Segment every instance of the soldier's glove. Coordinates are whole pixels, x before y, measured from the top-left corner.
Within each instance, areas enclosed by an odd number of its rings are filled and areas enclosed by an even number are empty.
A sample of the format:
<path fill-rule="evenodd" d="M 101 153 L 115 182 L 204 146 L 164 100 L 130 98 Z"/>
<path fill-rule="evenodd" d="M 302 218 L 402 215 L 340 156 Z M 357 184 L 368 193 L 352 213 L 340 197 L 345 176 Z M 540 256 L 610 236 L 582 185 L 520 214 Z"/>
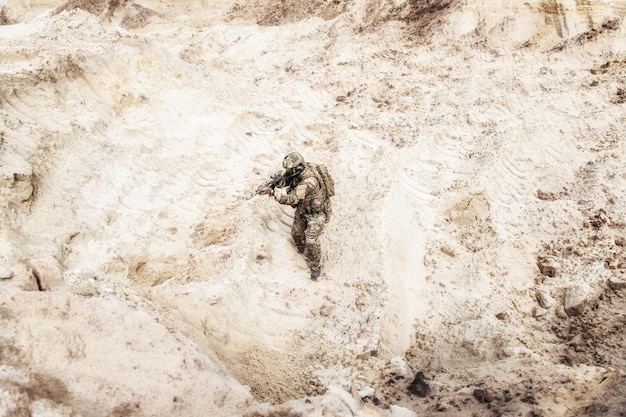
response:
<path fill-rule="evenodd" d="M 279 200 L 284 196 L 288 194 L 284 188 L 275 188 L 274 191 L 274 196 L 276 200 Z"/>

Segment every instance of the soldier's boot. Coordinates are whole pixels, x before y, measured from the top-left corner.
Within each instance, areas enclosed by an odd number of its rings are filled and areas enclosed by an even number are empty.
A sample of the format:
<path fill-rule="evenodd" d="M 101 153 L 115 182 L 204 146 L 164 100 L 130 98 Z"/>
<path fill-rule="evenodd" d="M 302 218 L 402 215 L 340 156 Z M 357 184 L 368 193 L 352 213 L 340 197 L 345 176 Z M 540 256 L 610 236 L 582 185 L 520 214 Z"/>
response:
<path fill-rule="evenodd" d="M 321 267 L 314 267 L 312 268 L 311 269 L 311 279 L 315 282 L 320 275 L 321 273 Z"/>

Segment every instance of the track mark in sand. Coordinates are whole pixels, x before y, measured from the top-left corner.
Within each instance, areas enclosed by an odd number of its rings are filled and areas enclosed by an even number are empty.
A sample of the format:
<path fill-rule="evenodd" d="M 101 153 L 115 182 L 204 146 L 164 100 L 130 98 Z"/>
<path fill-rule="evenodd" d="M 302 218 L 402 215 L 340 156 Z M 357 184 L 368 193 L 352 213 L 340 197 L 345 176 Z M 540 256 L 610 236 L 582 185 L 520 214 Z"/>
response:
<path fill-rule="evenodd" d="M 51 119 L 47 119 L 48 114 L 44 114 L 39 110 L 35 110 L 34 108 L 18 95 L 17 91 L 14 91 L 12 96 L 6 99 L 6 103 L 19 115 L 18 118 L 23 120 L 27 120 L 34 124 L 39 125 L 48 130 L 53 131 L 61 129 L 60 125 L 52 122 Z"/>
<path fill-rule="evenodd" d="M 400 185 L 408 194 L 425 203 L 432 201 L 444 190 L 456 187 L 465 182 L 476 173 L 475 160 L 466 156 L 472 154 L 476 146 L 470 144 L 471 140 L 464 140 L 458 136 L 448 135 L 437 135 L 432 143 L 422 146 L 412 158 L 409 154 L 403 156 L 406 162 L 398 164 L 397 174 Z"/>
<path fill-rule="evenodd" d="M 547 156 L 546 161 L 552 162 L 563 163 L 568 162 L 572 159 L 568 154 L 575 151 L 575 146 L 573 140 L 568 140 L 566 141 L 556 141 L 549 143 L 544 147 L 544 151 Z"/>
<path fill-rule="evenodd" d="M 509 153 L 505 153 L 499 161 L 503 169 L 514 177 L 518 181 L 523 182 L 527 180 L 527 175 L 528 170 L 523 168 L 524 164 L 517 161 L 513 159 Z"/>
<path fill-rule="evenodd" d="M 86 76 L 84 71 L 81 71 L 81 74 L 79 78 L 84 84 L 87 87 L 87 91 L 90 91 L 101 103 L 112 104 L 112 101 L 104 98 L 100 92 L 94 86 L 91 80 Z M 103 66 L 107 69 L 109 67 Z"/>
<path fill-rule="evenodd" d="M 218 189 L 219 185 L 223 183 L 222 179 L 215 173 L 215 166 L 209 162 L 205 162 L 199 169 L 185 168 L 179 168 L 179 172 L 185 177 L 191 178 L 194 183 L 205 189 L 215 191 Z"/>
<path fill-rule="evenodd" d="M 238 192 L 240 186 L 232 184 L 233 178 L 225 172 L 219 161 L 204 160 L 199 164 L 193 159 L 189 159 L 186 156 L 182 161 L 180 157 L 172 160 L 174 174 L 172 181 L 168 181 L 169 188 L 173 190 L 174 198 L 181 193 L 177 189 L 176 184 L 188 184 L 185 188 L 185 192 L 203 195 L 204 201 L 219 198 L 231 201 L 233 196 L 240 195 L 243 199 L 243 190 Z M 226 210 L 231 210 L 240 204 L 240 202 L 236 202 L 232 204 L 229 203 Z M 215 206 L 209 202 L 206 205 L 208 210 Z"/>
<path fill-rule="evenodd" d="M 431 202 L 435 197 L 431 194 L 431 190 L 424 185 L 427 181 L 416 171 L 409 168 L 399 169 L 398 176 L 399 182 L 403 189 L 410 195 L 423 202 Z"/>
<path fill-rule="evenodd" d="M 232 139 L 224 143 L 223 147 L 227 157 L 237 157 L 246 158 L 248 154 L 248 151 L 255 147 L 254 141 L 251 137 L 238 135 Z"/>
<path fill-rule="evenodd" d="M 283 121 L 257 112 L 245 112 L 237 117 L 232 125 L 233 127 L 232 132 L 235 138 L 247 137 L 251 138 L 255 136 L 263 137 L 276 135 L 283 127 Z"/>
<path fill-rule="evenodd" d="M 266 230 L 283 234 L 287 237 L 289 235 L 293 222 L 294 215 L 293 210 L 286 206 L 280 205 L 273 201 L 266 201 L 255 207 L 254 211 L 258 213 L 261 212 L 259 216 L 263 222 L 263 226 Z"/>
<path fill-rule="evenodd" d="M 227 158 L 246 162 L 241 164 L 242 167 L 250 167 L 255 173 L 265 173 L 258 180 L 258 184 L 253 185 L 249 191 L 266 181 L 275 172 L 281 169 L 280 163 L 283 154 L 289 151 L 283 148 L 283 142 L 276 139 L 284 128 L 284 121 L 259 112 L 245 112 L 236 116 L 231 122 L 226 135 L 228 139 L 222 144 L 220 151 Z"/>
<path fill-rule="evenodd" d="M 512 207 L 520 204 L 520 200 L 521 188 L 525 186 L 520 182 L 518 177 L 513 175 L 513 179 L 505 174 L 510 172 L 508 168 L 505 168 L 503 163 L 499 164 L 502 168 L 496 167 L 491 176 L 493 180 L 489 183 L 493 184 L 493 187 L 488 187 L 486 191 L 490 202 L 494 203 L 498 202 L 507 207 Z"/>
<path fill-rule="evenodd" d="M 279 218 L 280 223 L 287 227 L 289 229 L 291 229 L 293 223 L 294 217 L 294 210 L 287 207 L 283 205 L 279 205 L 279 207 L 281 214 Z"/>

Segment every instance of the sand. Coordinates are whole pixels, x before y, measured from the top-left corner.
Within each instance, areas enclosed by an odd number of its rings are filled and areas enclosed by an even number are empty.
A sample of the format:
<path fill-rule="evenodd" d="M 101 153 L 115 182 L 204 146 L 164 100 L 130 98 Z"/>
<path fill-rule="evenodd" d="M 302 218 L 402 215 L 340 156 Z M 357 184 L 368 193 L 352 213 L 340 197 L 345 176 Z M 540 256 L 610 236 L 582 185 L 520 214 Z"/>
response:
<path fill-rule="evenodd" d="M 626 142 L 626 7 L 616 1 L 498 1 L 176 1 L 8 1 L 0 3 L 0 301 L 0 416 L 246 416 L 618 416 L 626 410 L 626 346 L 624 334 L 626 298 Z M 295 149 L 309 161 L 327 164 L 334 179 L 333 215 L 322 236 L 323 268 L 319 281 L 311 282 L 305 261 L 296 251 L 289 234 L 294 211 L 266 196 L 246 197 L 281 167 L 282 156 Z"/>

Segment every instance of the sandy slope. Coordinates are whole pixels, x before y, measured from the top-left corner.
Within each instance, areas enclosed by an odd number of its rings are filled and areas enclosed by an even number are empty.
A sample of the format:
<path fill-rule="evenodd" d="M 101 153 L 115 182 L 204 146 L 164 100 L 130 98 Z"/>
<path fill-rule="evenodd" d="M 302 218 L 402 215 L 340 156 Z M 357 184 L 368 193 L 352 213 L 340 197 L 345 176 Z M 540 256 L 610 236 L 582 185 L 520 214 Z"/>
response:
<path fill-rule="evenodd" d="M 623 20 L 626 8 L 615 2 L 410 2 L 248 2 L 7 2 L 3 3 L 0 31 L 0 156 L 2 215 L 0 290 L 0 415 L 116 416 L 425 415 L 617 415 L 624 407 L 624 255 L 626 48 Z M 264 197 L 244 198 L 278 168 L 283 154 L 295 148 L 311 160 L 327 163 L 335 178 L 334 216 L 323 236 L 324 268 L 320 282 L 312 283 L 288 236 L 293 212 Z M 425 382 L 410 384 L 419 370 Z"/>

